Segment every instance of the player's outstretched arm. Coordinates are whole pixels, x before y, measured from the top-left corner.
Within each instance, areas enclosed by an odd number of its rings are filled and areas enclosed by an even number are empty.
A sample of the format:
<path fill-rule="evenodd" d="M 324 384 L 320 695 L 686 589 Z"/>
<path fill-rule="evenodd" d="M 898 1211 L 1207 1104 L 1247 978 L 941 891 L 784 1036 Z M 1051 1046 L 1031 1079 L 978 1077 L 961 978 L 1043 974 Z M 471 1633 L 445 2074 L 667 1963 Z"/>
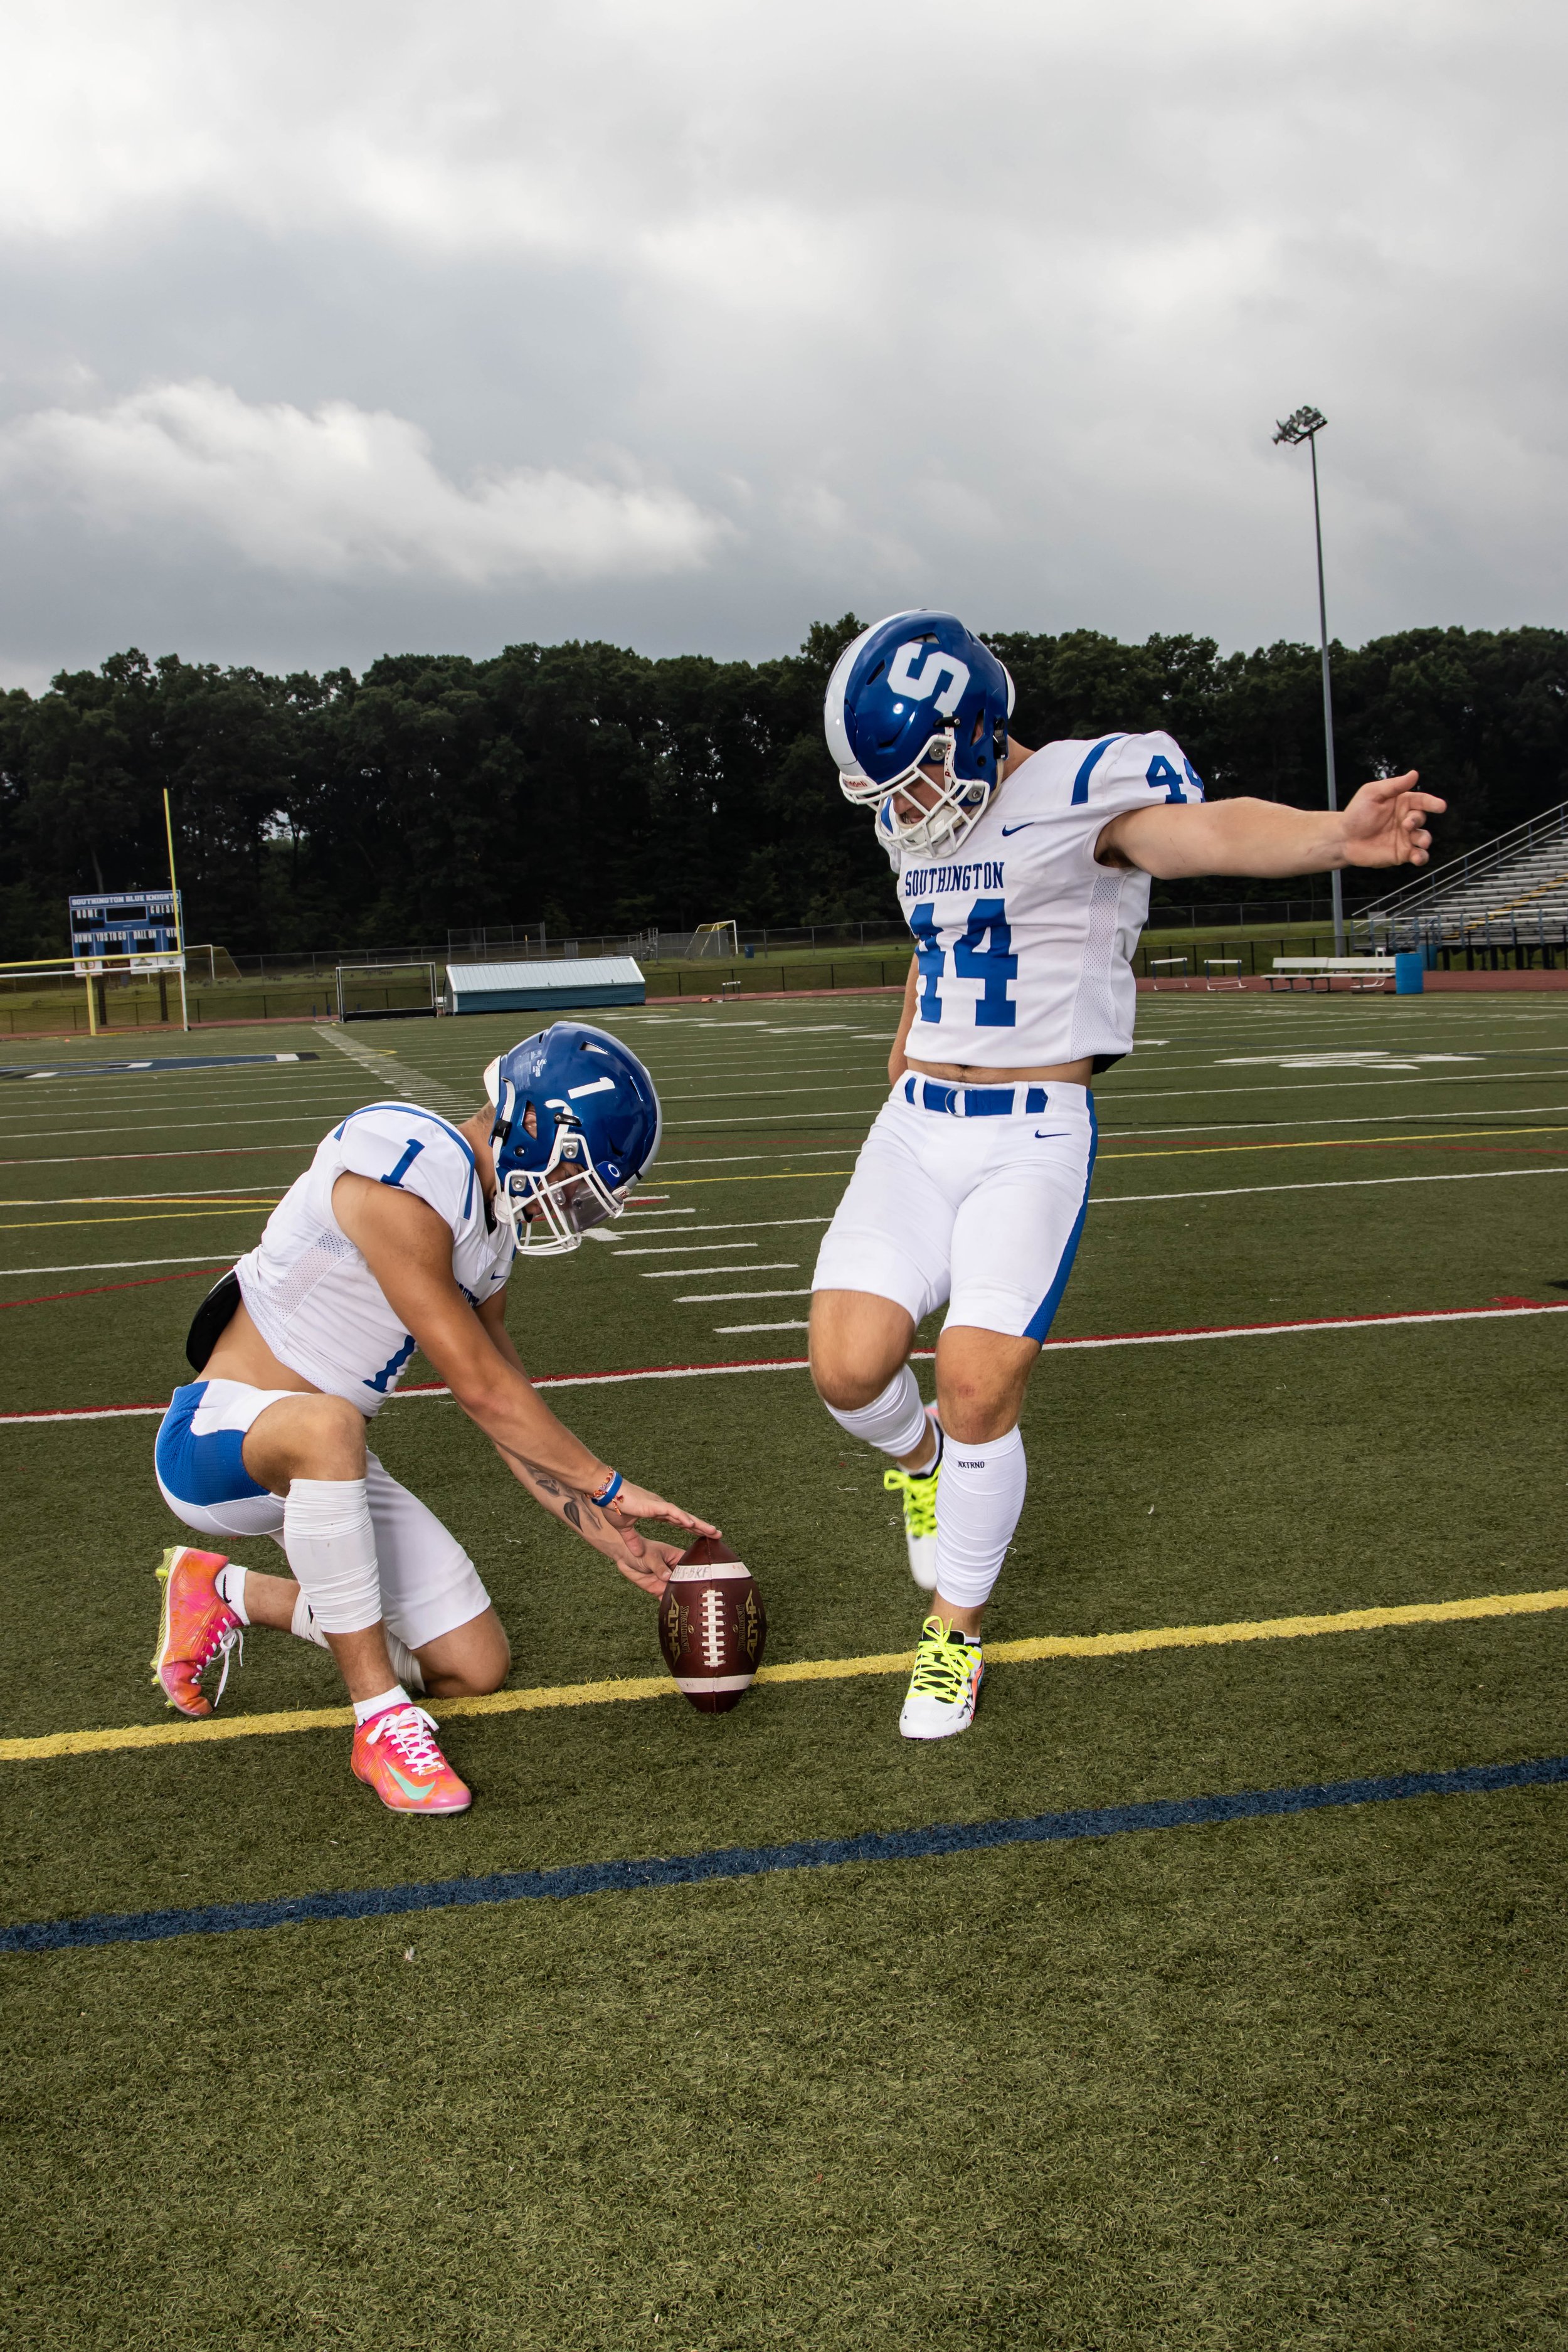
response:
<path fill-rule="evenodd" d="M 614 1472 L 556 1418 L 534 1390 L 504 1330 L 500 1298 L 476 1312 L 458 1287 L 451 1272 L 452 1234 L 432 1208 L 414 1195 L 349 1172 L 337 1179 L 331 1202 L 340 1227 L 359 1248 L 388 1302 L 472 1421 L 485 1433 L 531 1494 L 643 1588 L 658 1592 L 668 1577 L 668 1547 L 647 1543 L 634 1523 L 639 1517 L 658 1519 L 692 1534 L 716 1534 L 718 1529 L 646 1489 L 623 1484 L 614 1509 L 603 1509 L 590 1499 L 608 1484 Z"/>
<path fill-rule="evenodd" d="M 1382 867 L 1427 863 L 1432 843 L 1426 819 L 1446 810 L 1444 800 L 1417 790 L 1417 771 L 1369 782 L 1338 813 L 1308 811 L 1246 797 L 1203 803 L 1163 804 L 1128 812 L 1110 821 L 1098 839 L 1096 854 L 1100 863 L 1132 866 L 1162 880 L 1215 875 L 1285 877 L 1351 866 Z"/>

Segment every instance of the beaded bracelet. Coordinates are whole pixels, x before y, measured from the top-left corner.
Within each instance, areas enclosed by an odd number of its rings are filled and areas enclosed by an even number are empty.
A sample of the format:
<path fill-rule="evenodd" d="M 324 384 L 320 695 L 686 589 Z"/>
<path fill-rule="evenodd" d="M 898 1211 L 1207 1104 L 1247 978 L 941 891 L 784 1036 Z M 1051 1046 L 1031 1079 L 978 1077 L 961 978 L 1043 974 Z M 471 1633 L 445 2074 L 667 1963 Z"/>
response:
<path fill-rule="evenodd" d="M 621 1474 L 617 1471 L 612 1473 L 604 1487 L 599 1491 L 591 1495 L 589 1499 L 596 1507 L 605 1508 L 613 1504 L 624 1483 Z"/>

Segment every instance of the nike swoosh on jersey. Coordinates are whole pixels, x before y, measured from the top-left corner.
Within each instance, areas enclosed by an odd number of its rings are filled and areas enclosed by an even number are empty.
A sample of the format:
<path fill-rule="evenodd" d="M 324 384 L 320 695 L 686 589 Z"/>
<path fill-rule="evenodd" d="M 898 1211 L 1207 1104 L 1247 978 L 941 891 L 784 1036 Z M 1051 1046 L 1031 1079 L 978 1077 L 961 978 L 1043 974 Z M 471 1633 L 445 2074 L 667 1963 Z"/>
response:
<path fill-rule="evenodd" d="M 1039 821 L 1030 820 L 1011 827 L 1005 827 L 1001 829 L 1003 837 L 1007 838 L 1020 830 L 1026 829 Z"/>

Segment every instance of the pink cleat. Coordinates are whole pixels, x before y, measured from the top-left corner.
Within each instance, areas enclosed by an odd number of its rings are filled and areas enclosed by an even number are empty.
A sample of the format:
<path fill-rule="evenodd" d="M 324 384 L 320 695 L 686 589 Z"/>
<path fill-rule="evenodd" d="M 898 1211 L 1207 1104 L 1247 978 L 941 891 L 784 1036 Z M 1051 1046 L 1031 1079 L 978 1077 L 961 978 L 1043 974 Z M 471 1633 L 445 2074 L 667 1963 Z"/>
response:
<path fill-rule="evenodd" d="M 434 1737 L 437 1727 L 432 1717 L 410 1701 L 384 1709 L 355 1728 L 351 1766 L 356 1778 L 370 1786 L 390 1810 L 404 1813 L 450 1814 L 467 1811 L 472 1802 L 471 1792 L 447 1764 Z"/>
<path fill-rule="evenodd" d="M 233 1651 L 243 1653 L 243 1624 L 216 1590 L 216 1578 L 226 1563 L 226 1557 L 181 1546 L 167 1550 L 156 1573 L 164 1587 L 158 1644 L 152 1664 L 154 1682 L 173 1706 L 189 1717 L 212 1716 L 226 1686 Z M 223 1665 L 216 1694 L 210 1702 L 200 1686 L 202 1675 L 221 1656 Z"/>

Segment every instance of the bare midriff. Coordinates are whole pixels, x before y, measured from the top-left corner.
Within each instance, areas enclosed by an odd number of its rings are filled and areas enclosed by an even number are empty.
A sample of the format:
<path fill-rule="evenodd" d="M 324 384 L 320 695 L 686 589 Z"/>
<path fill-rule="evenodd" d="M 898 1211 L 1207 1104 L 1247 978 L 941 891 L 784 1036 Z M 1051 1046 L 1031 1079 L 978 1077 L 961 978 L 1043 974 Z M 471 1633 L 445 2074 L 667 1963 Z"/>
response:
<path fill-rule="evenodd" d="M 1092 1061 L 1089 1056 L 1070 1063 L 1042 1067 L 1013 1067 L 996 1068 L 976 1066 L 936 1065 L 906 1058 L 907 1069 L 954 1085 L 971 1086 L 1052 1083 L 1089 1086 L 1092 1074 Z"/>
<path fill-rule="evenodd" d="M 253 1322 L 242 1300 L 225 1329 L 197 1379 L 225 1379 L 262 1389 L 296 1391 L 308 1394 L 321 1393 L 314 1385 L 278 1360 Z"/>

